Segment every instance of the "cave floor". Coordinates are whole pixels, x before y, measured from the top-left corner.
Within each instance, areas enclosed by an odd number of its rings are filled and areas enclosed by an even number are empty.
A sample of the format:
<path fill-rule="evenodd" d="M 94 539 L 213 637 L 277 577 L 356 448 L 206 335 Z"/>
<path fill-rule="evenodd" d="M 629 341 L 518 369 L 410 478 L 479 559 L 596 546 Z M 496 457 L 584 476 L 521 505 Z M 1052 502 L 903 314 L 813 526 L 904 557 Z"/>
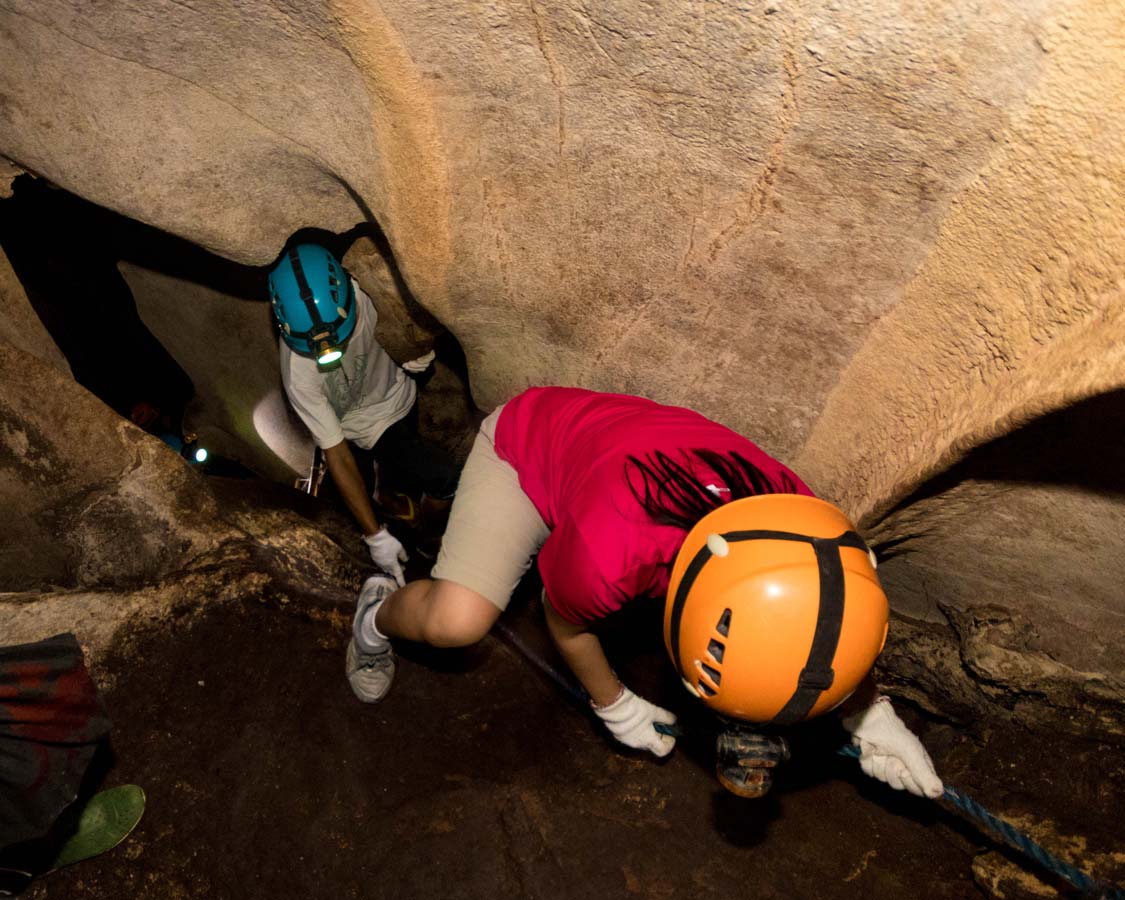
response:
<path fill-rule="evenodd" d="M 861 776 L 855 763 L 831 754 L 840 734 L 824 729 L 794 740 L 794 755 L 767 800 L 739 800 L 717 786 L 708 741 L 685 739 L 666 763 L 618 750 L 548 681 L 502 639 L 491 636 L 471 651 L 400 654 L 396 684 L 385 703 L 370 708 L 355 701 L 342 674 L 348 611 L 326 616 L 253 600 L 208 608 L 167 628 L 133 634 L 126 649 L 105 663 L 115 760 L 103 786 L 135 781 L 147 791 L 147 811 L 136 831 L 114 851 L 40 879 L 23 896 L 38 898 L 471 898 L 534 897 L 749 898 L 980 897 L 972 875 L 973 857 L 996 847 L 936 804 L 891 792 Z M 950 728 L 915 720 L 943 775 L 993 808 L 1035 816 L 1050 808 L 1061 834 L 1085 834 L 1087 853 L 1111 850 L 1125 783 L 1120 754 L 1108 766 L 1092 746 L 1062 765 L 1026 741 L 974 743 Z M 627 682 L 681 712 L 690 711 L 688 695 L 669 681 L 659 645 L 630 646 L 628 622 L 607 643 Z M 525 598 L 505 619 L 524 638 L 545 647 L 538 609 Z"/>

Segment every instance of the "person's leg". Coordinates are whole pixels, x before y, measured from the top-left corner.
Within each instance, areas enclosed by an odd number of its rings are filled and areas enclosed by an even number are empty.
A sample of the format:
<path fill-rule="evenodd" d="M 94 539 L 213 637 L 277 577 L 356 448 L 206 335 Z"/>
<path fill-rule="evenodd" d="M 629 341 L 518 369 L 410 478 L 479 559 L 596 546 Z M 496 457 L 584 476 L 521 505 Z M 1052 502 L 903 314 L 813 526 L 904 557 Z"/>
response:
<path fill-rule="evenodd" d="M 354 458 L 359 469 L 368 495 L 374 499 L 378 489 L 377 478 L 377 464 L 374 448 L 363 449 L 352 442 L 350 445 Z"/>
<path fill-rule="evenodd" d="M 419 506 L 420 531 L 422 536 L 419 547 L 420 553 L 428 558 L 433 558 L 440 547 L 441 538 L 447 527 L 453 499 L 437 499 L 425 493 Z"/>
<path fill-rule="evenodd" d="M 372 606 L 376 614 L 369 619 L 370 635 L 421 641 L 440 647 L 464 646 L 482 639 L 505 608 L 515 588 L 550 531 L 521 487 L 515 470 L 495 454 L 494 436 L 499 410 L 484 421 L 464 468 L 450 515 L 449 525 L 430 579 L 412 582 Z"/>
<path fill-rule="evenodd" d="M 376 618 L 376 628 L 389 637 L 396 637 L 425 643 L 435 647 L 458 647 L 471 645 L 484 638 L 503 610 L 486 597 L 469 588 L 451 581 L 426 579 L 413 582 L 398 590 L 383 604 Z"/>
<path fill-rule="evenodd" d="M 395 488 L 418 498 L 425 496 L 440 501 L 450 501 L 457 487 L 458 468 L 453 458 L 444 448 L 422 437 L 418 431 L 417 404 L 407 416 L 389 428 L 374 446 L 381 465 Z"/>
<path fill-rule="evenodd" d="M 376 480 L 373 450 L 361 448 L 349 439 L 343 444 L 354 463 L 356 476 L 363 483 L 355 489 L 353 501 L 359 504 L 361 509 L 364 504 L 371 505 L 367 498 L 372 496 Z M 320 450 L 325 460 L 325 474 L 330 475 L 322 481 L 318 496 L 327 502 L 346 505 L 358 522 L 361 516 L 354 511 L 346 496 L 346 489 L 341 487 L 337 473 L 333 469 L 330 453 Z"/>
<path fill-rule="evenodd" d="M 376 474 L 372 496 L 376 506 L 387 516 L 398 519 L 414 527 L 418 525 L 419 511 L 418 503 L 421 497 L 421 487 L 399 463 L 410 455 L 411 429 L 409 416 L 389 426 L 370 450 L 373 470 Z"/>

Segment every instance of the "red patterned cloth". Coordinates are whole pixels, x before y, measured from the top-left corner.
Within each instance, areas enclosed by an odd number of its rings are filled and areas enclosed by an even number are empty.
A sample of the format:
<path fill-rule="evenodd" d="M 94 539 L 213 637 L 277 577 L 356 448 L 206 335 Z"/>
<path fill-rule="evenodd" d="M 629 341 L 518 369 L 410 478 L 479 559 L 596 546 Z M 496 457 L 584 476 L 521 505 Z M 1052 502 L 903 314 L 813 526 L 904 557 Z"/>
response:
<path fill-rule="evenodd" d="M 111 725 L 84 664 L 82 651 L 74 635 L 67 633 L 30 644 L 0 647 L 0 847 L 37 838 L 46 833 L 59 814 L 76 799 L 81 781 L 100 741 L 107 735 Z"/>

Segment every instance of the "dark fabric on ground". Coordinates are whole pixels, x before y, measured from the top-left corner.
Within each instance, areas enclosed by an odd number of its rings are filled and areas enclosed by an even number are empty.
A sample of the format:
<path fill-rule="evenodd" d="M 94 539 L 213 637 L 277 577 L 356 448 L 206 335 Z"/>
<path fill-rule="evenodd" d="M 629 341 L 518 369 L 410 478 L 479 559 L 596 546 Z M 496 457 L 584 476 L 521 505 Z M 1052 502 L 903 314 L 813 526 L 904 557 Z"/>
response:
<path fill-rule="evenodd" d="M 80 645 L 72 634 L 61 634 L 37 643 L 0 647 L 0 848 L 43 836 L 65 808 L 76 799 L 82 779 L 100 741 L 107 735 L 111 725 L 86 669 Z"/>

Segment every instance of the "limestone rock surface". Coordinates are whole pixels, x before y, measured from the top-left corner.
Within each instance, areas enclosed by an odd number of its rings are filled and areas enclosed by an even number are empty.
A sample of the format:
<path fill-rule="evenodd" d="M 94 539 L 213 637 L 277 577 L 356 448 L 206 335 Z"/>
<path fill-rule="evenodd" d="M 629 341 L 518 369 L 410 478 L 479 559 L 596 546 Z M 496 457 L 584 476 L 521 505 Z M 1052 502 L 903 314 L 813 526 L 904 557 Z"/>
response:
<path fill-rule="evenodd" d="M 133 427 L 49 364 L 0 341 L 0 507 L 6 512 L 0 519 L 0 632 L 5 643 L 31 642 L 66 630 L 76 633 L 95 667 L 107 649 L 127 641 L 134 629 L 158 621 L 174 636 L 177 619 L 193 616 L 214 603 L 254 600 L 284 603 L 299 599 L 309 614 L 344 617 L 355 596 L 366 559 L 356 555 L 359 543 L 349 526 L 316 510 L 311 519 L 299 513 L 305 498 L 297 492 L 258 483 L 205 479 L 160 441 Z"/>

